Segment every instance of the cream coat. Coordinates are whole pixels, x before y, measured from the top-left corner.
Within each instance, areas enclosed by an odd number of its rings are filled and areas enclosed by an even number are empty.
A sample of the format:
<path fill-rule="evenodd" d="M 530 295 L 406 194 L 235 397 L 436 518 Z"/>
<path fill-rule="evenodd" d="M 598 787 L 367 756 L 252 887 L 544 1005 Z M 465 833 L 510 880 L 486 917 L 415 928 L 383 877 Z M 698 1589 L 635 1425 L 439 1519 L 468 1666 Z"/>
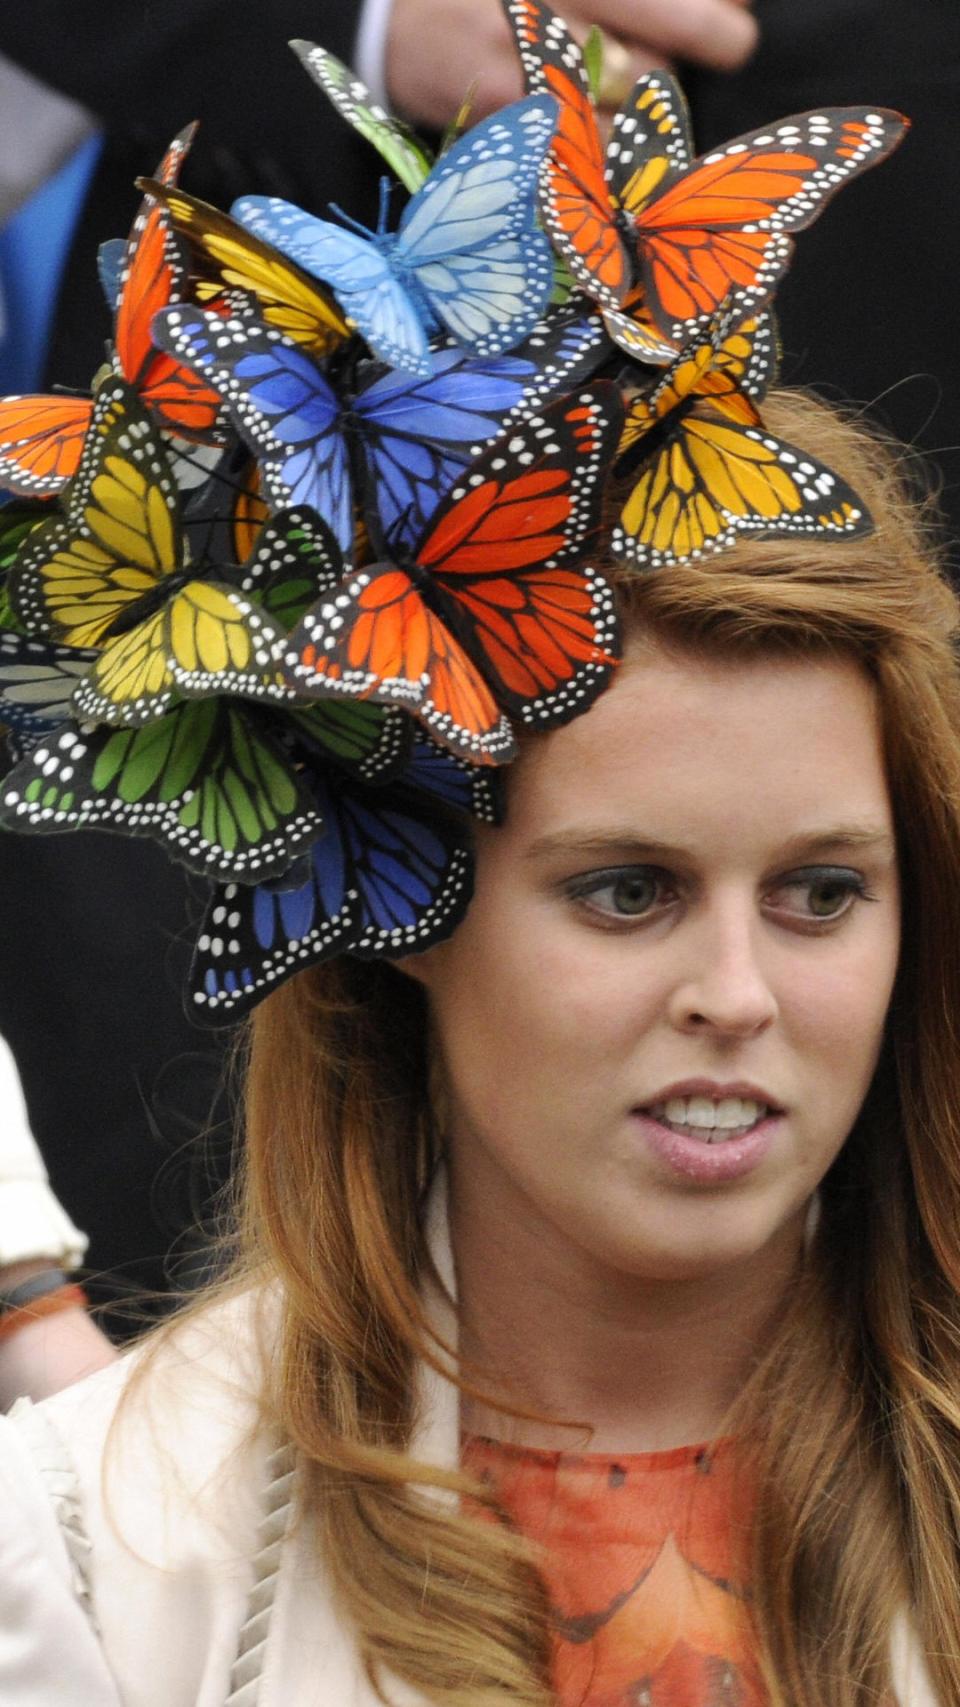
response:
<path fill-rule="evenodd" d="M 259 1424 L 255 1402 L 272 1315 L 269 1299 L 248 1295 L 184 1323 L 155 1356 L 114 1426 L 119 1398 L 136 1381 L 142 1354 L 136 1354 L 43 1404 L 0 1420 L 0 1700 L 2 1707 L 267 1707 L 380 1707 L 361 1666 L 349 1626 L 338 1614 L 307 1522 L 296 1523 L 297 1475 L 288 1452 Z M 458 1453 L 458 1401 L 453 1385 L 425 1370 L 421 1383 L 416 1451 L 424 1461 L 453 1465 Z M 905 1619 L 892 1638 L 895 1684 L 900 1707 L 937 1707 Z M 440 1273 L 453 1294 L 453 1269 L 442 1204 L 433 1218 L 432 1242 Z M 397 1707 L 422 1707 L 421 1698 L 396 1682 L 391 1693 Z M 450 1342 L 452 1325 L 448 1305 L 436 1300 L 437 1325 Z M 110 1476 L 104 1487 L 101 1473 L 110 1432 Z"/>

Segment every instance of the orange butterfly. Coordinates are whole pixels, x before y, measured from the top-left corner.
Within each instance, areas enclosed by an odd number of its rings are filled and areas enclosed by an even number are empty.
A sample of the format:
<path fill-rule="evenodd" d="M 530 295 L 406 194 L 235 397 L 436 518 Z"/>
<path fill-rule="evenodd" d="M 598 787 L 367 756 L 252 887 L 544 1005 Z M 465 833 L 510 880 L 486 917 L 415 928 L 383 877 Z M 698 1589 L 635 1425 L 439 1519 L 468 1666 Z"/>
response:
<path fill-rule="evenodd" d="M 149 330 L 156 310 L 180 299 L 185 283 L 185 268 L 166 213 L 148 194 L 142 202 L 130 233 L 120 273 L 114 324 L 115 365 L 168 432 L 187 438 L 207 439 L 215 435 L 223 400 L 190 370 L 153 345 Z M 18 494 L 44 496 L 57 492 L 76 473 L 93 411 L 93 399 L 71 393 L 0 398 L 0 484 Z M 156 176 L 166 184 L 175 183 L 197 127 L 190 125 L 173 140 Z"/>
<path fill-rule="evenodd" d="M 562 111 L 542 183 L 541 210 L 546 228 L 581 288 L 605 310 L 609 333 L 633 354 L 646 358 L 631 315 L 621 313 L 631 289 L 639 283 L 657 331 L 676 345 L 702 329 L 731 297 L 743 319 L 767 301 L 792 252 L 791 232 L 808 225 L 843 181 L 885 157 L 904 135 L 908 121 L 889 109 L 829 108 L 788 118 L 751 132 L 695 160 L 689 119 L 679 85 L 664 72 L 642 76 L 616 118 L 605 154 L 581 53 L 565 24 L 538 0 L 503 0 L 519 46 L 528 90 L 555 95 Z"/>
<path fill-rule="evenodd" d="M 600 381 L 510 429 L 470 466 L 435 511 L 416 550 L 401 562 L 383 561 L 356 571 L 312 607 L 290 637 L 289 677 L 301 695 L 346 695 L 406 707 L 444 747 L 478 765 L 500 764 L 512 758 L 516 745 L 505 711 L 533 727 L 548 727 L 577 715 L 603 690 L 617 661 L 617 628 L 612 591 L 593 567 L 582 560 L 599 532 L 604 476 L 617 446 L 622 416 L 617 388 Z"/>
<path fill-rule="evenodd" d="M 709 329 L 695 337 L 651 390 L 630 399 L 614 474 L 634 479 L 610 541 L 614 555 L 643 570 L 699 559 L 730 546 L 740 533 L 856 536 L 871 530 L 871 520 L 857 494 L 839 475 L 804 450 L 776 438 L 764 425 L 757 407 L 776 371 L 776 339 L 769 312 L 738 325 L 733 314 L 720 312 Z"/>

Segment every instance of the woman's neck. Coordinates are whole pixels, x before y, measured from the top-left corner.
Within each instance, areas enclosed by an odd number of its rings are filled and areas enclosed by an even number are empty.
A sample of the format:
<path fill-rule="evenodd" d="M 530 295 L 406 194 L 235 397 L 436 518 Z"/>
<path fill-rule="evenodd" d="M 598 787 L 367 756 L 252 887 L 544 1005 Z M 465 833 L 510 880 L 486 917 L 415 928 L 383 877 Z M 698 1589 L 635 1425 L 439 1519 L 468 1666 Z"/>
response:
<path fill-rule="evenodd" d="M 453 1175 L 450 1200 L 450 1222 L 457 1273 L 461 1352 L 467 1376 L 483 1371 L 482 1387 L 511 1403 L 580 1428 L 513 1417 L 466 1395 L 461 1403 L 464 1431 L 533 1446 L 614 1452 L 651 1451 L 708 1441 L 724 1431 L 726 1416 L 783 1303 L 803 1247 L 803 1213 L 778 1231 L 777 1238 L 741 1264 L 679 1280 L 656 1280 L 608 1271 L 568 1246 L 548 1225 L 484 1210 Z"/>

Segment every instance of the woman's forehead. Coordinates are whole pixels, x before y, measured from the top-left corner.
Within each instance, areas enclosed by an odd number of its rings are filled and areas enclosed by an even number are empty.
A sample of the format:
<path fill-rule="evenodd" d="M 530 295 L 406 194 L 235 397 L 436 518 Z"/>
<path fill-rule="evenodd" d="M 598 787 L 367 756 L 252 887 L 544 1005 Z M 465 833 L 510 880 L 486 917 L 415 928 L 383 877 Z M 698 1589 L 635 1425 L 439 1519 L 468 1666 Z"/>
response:
<path fill-rule="evenodd" d="M 736 656 L 677 650 L 646 642 L 629 650 L 610 689 L 581 718 L 545 737 L 527 743 L 509 778 L 508 824 L 514 833 L 534 838 L 619 830 L 658 838 L 734 827 L 735 816 L 788 817 L 791 833 L 814 835 L 825 825 L 867 823 L 889 826 L 890 812 L 875 688 L 855 662 L 837 657 Z"/>

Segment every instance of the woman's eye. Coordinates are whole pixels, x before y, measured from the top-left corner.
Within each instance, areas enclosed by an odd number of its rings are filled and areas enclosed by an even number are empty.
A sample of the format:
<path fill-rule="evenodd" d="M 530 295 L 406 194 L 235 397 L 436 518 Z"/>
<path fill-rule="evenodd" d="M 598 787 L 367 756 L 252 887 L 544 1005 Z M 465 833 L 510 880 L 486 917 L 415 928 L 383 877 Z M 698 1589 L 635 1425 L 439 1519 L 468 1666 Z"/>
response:
<path fill-rule="evenodd" d="M 626 918 L 640 916 L 649 912 L 666 898 L 667 884 L 665 874 L 646 868 L 624 868 L 595 874 L 574 884 L 572 892 L 576 898 L 585 901 L 592 909 L 612 917 Z"/>
<path fill-rule="evenodd" d="M 833 867 L 798 871 L 781 881 L 767 896 L 767 903 L 776 909 L 812 921 L 829 921 L 837 919 L 849 911 L 858 899 L 872 899 L 867 894 L 865 881 L 861 874 L 853 870 Z"/>

